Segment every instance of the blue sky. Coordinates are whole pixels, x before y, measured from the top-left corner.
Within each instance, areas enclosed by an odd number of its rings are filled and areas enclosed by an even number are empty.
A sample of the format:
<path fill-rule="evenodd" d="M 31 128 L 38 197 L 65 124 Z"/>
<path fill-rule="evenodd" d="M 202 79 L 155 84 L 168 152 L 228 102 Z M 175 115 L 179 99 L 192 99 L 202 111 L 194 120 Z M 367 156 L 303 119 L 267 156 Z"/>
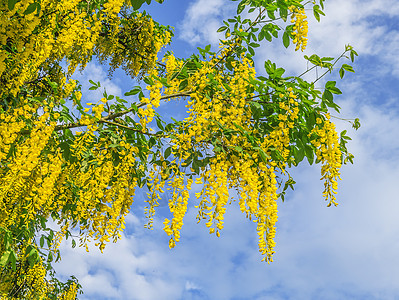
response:
<path fill-rule="evenodd" d="M 192 204 L 184 220 L 181 240 L 175 249 L 169 251 L 167 235 L 162 231 L 162 221 L 167 209 L 162 206 L 155 220 L 155 229 L 150 231 L 143 228 L 143 194 L 139 190 L 127 222 L 127 228 L 121 241 L 108 245 L 102 254 L 93 246 L 89 254 L 83 249 L 73 249 L 65 242 L 62 247 L 62 261 L 55 267 L 60 276 L 76 275 L 86 292 L 80 299 L 222 299 L 399 299 L 399 199 L 398 195 L 399 175 L 399 2 L 395 0 L 326 0 L 326 16 L 318 23 L 310 18 L 310 31 L 308 49 L 303 53 L 294 52 L 292 46 L 286 50 L 280 42 L 262 45 L 256 57 L 256 63 L 262 67 L 263 61 L 269 59 L 284 67 L 290 74 L 298 74 L 307 68 L 302 55 L 316 53 L 323 56 L 338 56 L 347 44 L 354 46 L 360 56 L 355 63 L 356 74 L 346 74 L 343 81 L 333 74 L 328 80 L 337 80 L 343 95 L 337 98 L 345 118 L 360 118 L 362 127 L 356 132 L 346 122 L 336 121 L 339 130 L 347 129 L 352 138 L 349 149 L 355 156 L 355 164 L 342 167 L 342 180 L 339 184 L 338 207 L 327 208 L 321 194 L 323 189 L 319 166 L 305 164 L 291 171 L 297 183 L 295 191 L 288 194 L 284 203 L 279 202 L 279 215 L 274 262 L 269 265 L 262 262 L 257 249 L 256 225 L 245 218 L 234 205 L 228 207 L 225 226 L 220 238 L 209 234 L 204 224 L 195 224 L 196 211 Z M 164 24 L 171 24 L 176 28 L 174 41 L 168 50 L 173 50 L 177 56 L 188 56 L 199 46 L 218 43 L 216 31 L 223 19 L 231 15 L 237 2 L 226 0 L 166 0 L 161 6 L 154 2 L 148 9 L 156 20 Z M 137 83 L 117 72 L 112 80 L 107 79 L 106 69 L 93 62 L 79 77 L 84 89 L 89 86 L 88 79 L 101 82 L 109 94 L 121 96 Z M 182 103 L 169 103 L 162 108 L 165 114 L 179 118 L 183 117 Z M 93 93 L 84 96 L 88 100 L 97 99 L 100 95 Z"/>

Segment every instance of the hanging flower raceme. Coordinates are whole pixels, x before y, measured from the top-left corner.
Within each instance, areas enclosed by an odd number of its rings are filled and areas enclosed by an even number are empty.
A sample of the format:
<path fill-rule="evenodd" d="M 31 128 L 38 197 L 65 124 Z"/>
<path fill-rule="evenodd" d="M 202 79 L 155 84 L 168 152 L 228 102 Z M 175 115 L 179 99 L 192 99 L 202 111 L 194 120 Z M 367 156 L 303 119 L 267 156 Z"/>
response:
<path fill-rule="evenodd" d="M 299 50 L 304 51 L 306 47 L 307 43 L 308 25 L 307 16 L 306 16 L 304 8 L 300 8 L 293 6 L 289 7 L 289 8 L 292 13 L 291 18 L 291 23 L 295 23 L 293 29 L 292 33 L 293 37 L 293 43 L 297 45 L 296 46 L 295 51 Z"/>
<path fill-rule="evenodd" d="M 338 187 L 337 179 L 341 179 L 339 171 L 341 167 L 342 155 L 339 142 L 338 135 L 335 129 L 335 125 L 330 120 L 330 114 L 325 114 L 325 121 L 318 117 L 317 122 L 318 126 L 310 134 L 314 134 L 318 137 L 311 142 L 316 148 L 317 159 L 322 163 L 321 172 L 321 180 L 324 180 L 324 190 L 323 195 L 328 202 L 329 200 L 328 207 L 332 204 L 337 205 L 335 194 Z"/>

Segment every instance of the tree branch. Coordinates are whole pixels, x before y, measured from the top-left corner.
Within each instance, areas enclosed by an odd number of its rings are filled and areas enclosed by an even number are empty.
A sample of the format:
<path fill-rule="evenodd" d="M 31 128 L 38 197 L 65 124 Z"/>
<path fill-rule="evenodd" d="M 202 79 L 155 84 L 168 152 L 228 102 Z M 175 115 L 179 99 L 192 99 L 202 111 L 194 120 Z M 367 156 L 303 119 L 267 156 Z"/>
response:
<path fill-rule="evenodd" d="M 126 126 L 122 124 L 115 122 L 103 120 L 101 123 L 104 123 L 117 126 L 125 129 L 141 133 L 147 135 L 158 137 L 162 137 L 162 135 L 150 133 L 151 132 L 144 132 L 140 130 Z"/>
<path fill-rule="evenodd" d="M 126 110 L 119 112 L 114 113 L 104 117 L 97 121 L 95 122 L 98 123 L 106 123 L 116 125 L 120 127 L 131 130 L 143 133 L 143 134 L 154 135 L 154 134 L 142 132 L 133 128 L 128 127 L 124 125 L 113 122 L 112 121 L 119 117 L 120 117 L 129 113 L 139 108 L 144 106 L 148 103 L 144 103 L 142 102 L 137 105 Z M 68 129 L 80 127 L 84 126 L 88 126 L 83 124 L 79 122 L 74 122 L 69 124 L 57 125 L 55 126 L 54 131 L 58 131 Z M 178 93 L 162 96 L 161 99 L 162 100 L 168 99 L 176 97 L 182 97 L 189 96 L 192 91 L 191 90 L 186 92 Z M 22 134 L 28 134 L 30 131 L 26 129 L 19 132 Z"/>

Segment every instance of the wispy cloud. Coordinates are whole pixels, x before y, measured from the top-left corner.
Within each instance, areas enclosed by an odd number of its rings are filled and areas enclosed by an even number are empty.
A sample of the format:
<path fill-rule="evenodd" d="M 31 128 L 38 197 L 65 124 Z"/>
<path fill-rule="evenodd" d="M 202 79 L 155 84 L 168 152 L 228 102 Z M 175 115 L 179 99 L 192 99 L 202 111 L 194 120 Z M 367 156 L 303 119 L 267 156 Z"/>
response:
<path fill-rule="evenodd" d="M 224 24 L 221 22 L 233 13 L 235 5 L 230 2 L 232 1 L 220 0 L 198 0 L 191 3 L 182 22 L 178 27 L 180 33 L 179 37 L 193 45 L 196 45 L 206 43 L 210 43 L 217 46 L 219 40 L 222 36 L 222 34 L 216 32 L 218 28 Z"/>
<path fill-rule="evenodd" d="M 289 73 L 294 74 L 299 74 L 306 69 L 306 61 L 300 58 L 305 54 L 309 56 L 314 53 L 323 56 L 331 56 L 336 57 L 342 53 L 347 44 L 352 45 L 362 58 L 369 57 L 380 62 L 380 69 L 373 72 L 389 72 L 396 76 L 398 75 L 399 61 L 397 54 L 399 50 L 399 33 L 396 28 L 392 26 L 399 19 L 399 6 L 398 2 L 393 0 L 365 1 L 355 0 L 351 1 L 339 0 L 325 2 L 325 17 L 321 16 L 321 21 L 317 22 L 312 15 L 312 10 L 307 11 L 309 23 L 309 41 L 307 49 L 303 53 L 299 51 L 293 54 L 293 48 L 284 49 L 280 38 L 270 46 L 267 42 L 260 50 L 256 60 L 260 66 L 264 60 L 270 59 L 286 68 Z"/>

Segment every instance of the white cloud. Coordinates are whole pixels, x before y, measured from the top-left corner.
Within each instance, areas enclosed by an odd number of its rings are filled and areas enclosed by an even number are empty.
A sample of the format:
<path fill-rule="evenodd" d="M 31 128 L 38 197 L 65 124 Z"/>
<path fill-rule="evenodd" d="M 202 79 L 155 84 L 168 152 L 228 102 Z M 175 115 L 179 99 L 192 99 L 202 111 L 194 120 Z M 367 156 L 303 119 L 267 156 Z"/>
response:
<path fill-rule="evenodd" d="M 223 25 L 222 21 L 232 14 L 235 5 L 229 1 L 223 0 L 198 0 L 191 3 L 182 22 L 179 26 L 180 33 L 179 37 L 193 45 L 210 43 L 217 46 L 219 39 L 223 36 L 216 32 L 218 28 Z"/>
<path fill-rule="evenodd" d="M 112 79 L 108 78 L 107 74 L 103 67 L 91 61 L 81 73 L 77 72 L 74 74 L 73 78 L 78 80 L 82 86 L 82 94 L 84 95 L 82 99 L 85 102 L 92 102 L 97 103 L 103 96 L 104 89 L 108 93 L 106 94 L 122 97 L 122 91 L 119 85 L 120 81 L 118 78 L 114 77 Z M 88 81 L 92 79 L 95 83 L 100 82 L 101 87 L 96 90 L 88 90 L 93 85 Z"/>

